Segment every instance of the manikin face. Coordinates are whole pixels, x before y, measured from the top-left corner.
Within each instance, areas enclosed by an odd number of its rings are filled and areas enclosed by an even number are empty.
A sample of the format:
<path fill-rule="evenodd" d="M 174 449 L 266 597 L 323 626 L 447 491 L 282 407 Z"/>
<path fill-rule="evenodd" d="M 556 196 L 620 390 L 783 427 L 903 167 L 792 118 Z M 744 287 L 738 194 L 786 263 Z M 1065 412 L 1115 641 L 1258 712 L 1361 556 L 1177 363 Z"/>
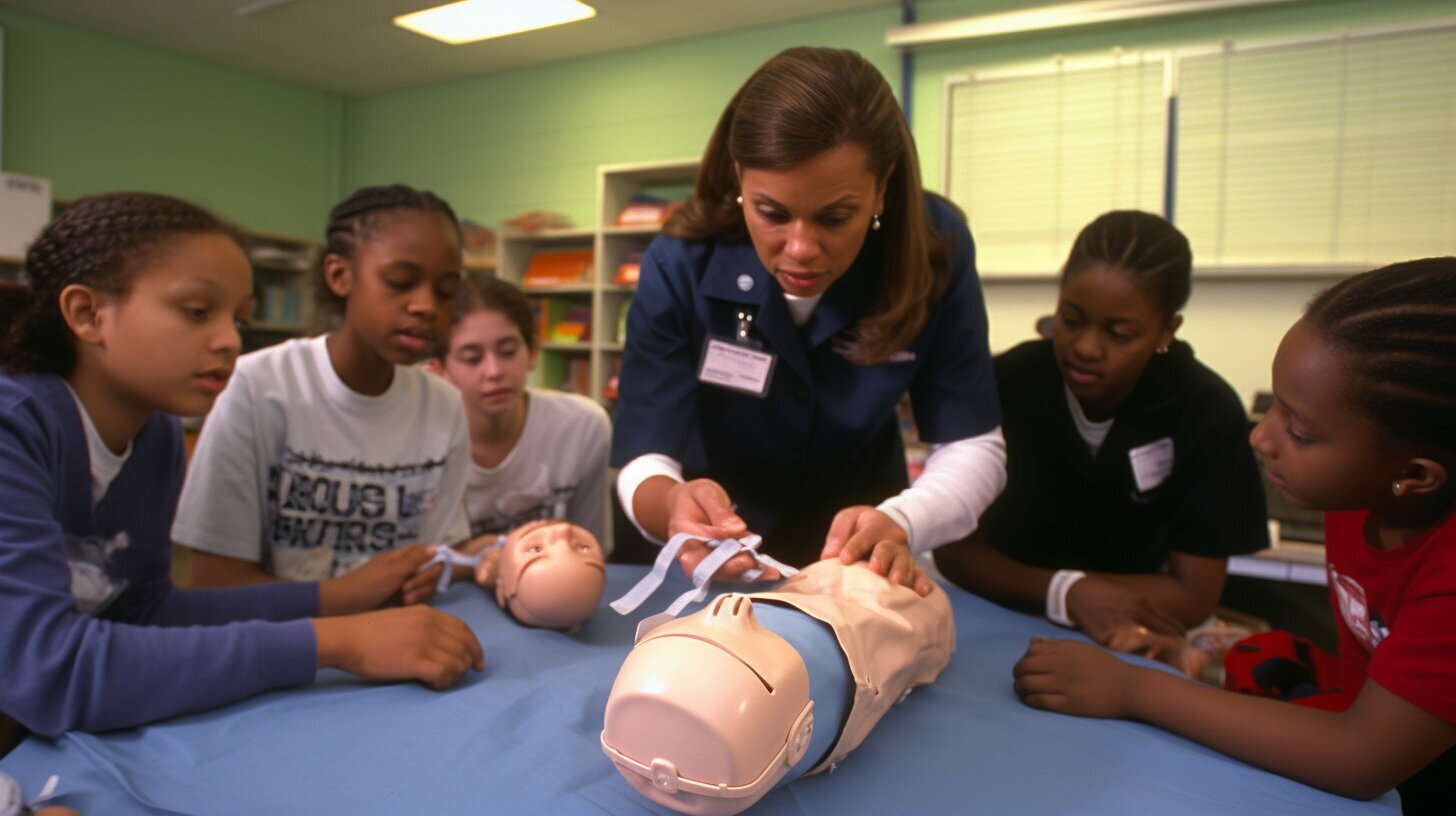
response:
<path fill-rule="evenodd" d="M 1097 264 L 1067 276 L 1059 293 L 1053 336 L 1056 359 L 1065 382 L 1090 419 L 1099 421 L 1110 417 L 1133 390 L 1158 348 L 1170 344 L 1181 318 L 1175 315 L 1170 325 L 1129 273 L 1116 267 Z"/>
<path fill-rule="evenodd" d="M 569 522 L 552 520 L 528 523 L 512 532 L 503 546 L 500 558 L 496 591 L 498 602 L 522 623 L 545 628 L 570 629 L 583 623 L 595 610 L 604 588 L 605 568 L 600 546 L 591 532 Z"/>
<path fill-rule="evenodd" d="M 1302 319 L 1291 328 L 1279 346 L 1272 368 L 1273 404 L 1249 438 L 1269 480 L 1295 506 L 1329 511 L 1376 507 L 1390 499 L 1392 483 L 1407 463 L 1376 423 L 1353 407 L 1347 398 L 1352 388 L 1339 352 L 1324 342 L 1317 329 Z"/>
<path fill-rule="evenodd" d="M 450 345 L 442 364 L 444 374 L 462 393 L 468 411 L 484 416 L 493 417 L 508 413 L 518 404 L 525 393 L 528 376 L 536 361 L 536 352 L 529 348 L 518 326 L 503 313 L 495 310 L 483 309 L 462 317 L 451 333 Z"/>
<path fill-rule="evenodd" d="M 847 271 L 861 250 L 873 216 L 883 210 L 884 186 L 869 169 L 867 153 L 856 145 L 844 145 L 830 149 L 784 171 L 739 167 L 739 179 L 746 226 L 760 261 L 786 293 L 797 296 L 818 296 Z"/>
<path fill-rule="evenodd" d="M 242 345 L 237 325 L 251 314 L 253 306 L 251 266 L 236 242 L 219 232 L 181 235 L 147 256 L 123 295 L 100 295 L 97 308 L 97 367 L 86 375 L 99 378 L 114 404 L 148 413 L 158 410 L 184 416 L 205 415 L 228 381 Z"/>
<path fill-rule="evenodd" d="M 450 325 L 461 275 L 461 248 L 454 226 L 443 216 L 433 213 L 405 210 L 380 219 L 369 236 L 359 242 L 351 260 L 330 254 L 325 260 L 325 273 L 332 292 L 346 299 L 344 323 L 340 331 L 352 331 L 370 349 L 386 362 L 402 365 L 414 364 L 426 356 Z"/>

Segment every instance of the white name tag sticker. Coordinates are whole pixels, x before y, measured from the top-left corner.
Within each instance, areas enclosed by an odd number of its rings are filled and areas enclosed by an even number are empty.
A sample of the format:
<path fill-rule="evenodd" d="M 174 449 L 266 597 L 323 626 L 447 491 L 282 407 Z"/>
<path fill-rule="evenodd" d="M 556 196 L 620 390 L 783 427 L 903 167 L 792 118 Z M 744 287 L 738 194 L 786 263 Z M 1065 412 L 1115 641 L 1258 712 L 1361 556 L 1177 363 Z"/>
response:
<path fill-rule="evenodd" d="M 1131 449 L 1128 453 L 1137 489 L 1141 493 L 1148 493 L 1163 483 L 1172 473 L 1174 462 L 1174 443 L 1170 437 L 1165 437 L 1146 445 Z"/>
<path fill-rule="evenodd" d="M 702 382 L 739 391 L 760 397 L 766 395 L 777 358 L 775 354 L 751 348 L 715 338 L 709 338 L 703 352 L 697 378 Z"/>

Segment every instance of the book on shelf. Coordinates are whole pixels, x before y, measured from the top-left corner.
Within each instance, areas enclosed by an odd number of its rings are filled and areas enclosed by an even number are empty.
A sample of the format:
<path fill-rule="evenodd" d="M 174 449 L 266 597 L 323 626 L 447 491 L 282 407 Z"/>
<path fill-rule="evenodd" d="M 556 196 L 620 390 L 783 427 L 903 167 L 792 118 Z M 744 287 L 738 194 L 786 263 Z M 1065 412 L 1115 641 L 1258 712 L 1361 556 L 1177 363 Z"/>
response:
<path fill-rule="evenodd" d="M 627 322 L 630 305 L 630 301 L 622 304 L 618 312 L 618 317 L 615 329 L 614 341 L 619 344 L 624 344 L 626 340 L 627 326 Z"/>
<path fill-rule="evenodd" d="M 275 284 L 265 284 L 260 289 L 255 310 L 255 319 L 262 322 L 278 325 L 297 325 L 300 319 L 299 304 L 299 291 L 294 287 Z"/>
<path fill-rule="evenodd" d="M 618 214 L 615 220 L 615 226 L 654 226 L 663 224 L 682 203 L 644 194 L 636 194 L 631 197 L 628 202 Z"/>
<path fill-rule="evenodd" d="M 614 279 L 615 284 L 621 286 L 636 286 L 640 276 L 640 265 L 645 251 L 638 249 L 633 249 L 624 254 L 622 262 L 618 266 Z"/>
<path fill-rule="evenodd" d="M 589 360 L 583 357 L 575 357 L 568 361 L 566 379 L 561 388 L 566 391 L 590 397 L 590 369 Z"/>
<path fill-rule="evenodd" d="M 605 400 L 614 401 L 618 398 L 619 390 L 619 382 L 621 366 L 621 357 L 616 359 L 613 373 L 604 383 L 602 396 Z"/>
<path fill-rule="evenodd" d="M 537 346 L 547 343 L 585 343 L 590 339 L 591 311 L 590 306 L 583 303 L 578 299 L 543 297 L 533 297 L 531 302 Z"/>
<path fill-rule="evenodd" d="M 589 281 L 593 260 L 593 252 L 589 249 L 581 250 L 559 250 L 539 251 L 533 254 L 522 279 L 523 288 L 544 288 L 564 285 L 585 283 Z"/>

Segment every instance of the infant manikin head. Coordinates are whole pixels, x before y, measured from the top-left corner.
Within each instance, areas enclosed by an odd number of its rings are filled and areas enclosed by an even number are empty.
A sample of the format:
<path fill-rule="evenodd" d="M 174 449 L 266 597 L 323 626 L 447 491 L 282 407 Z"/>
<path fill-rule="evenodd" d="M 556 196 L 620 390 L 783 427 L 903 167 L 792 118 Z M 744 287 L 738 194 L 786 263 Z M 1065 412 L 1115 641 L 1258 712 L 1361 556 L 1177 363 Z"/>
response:
<path fill-rule="evenodd" d="M 565 521 L 548 520 L 528 523 L 512 531 L 502 547 L 497 568 L 496 593 L 497 602 L 523 624 L 542 628 L 571 629 L 585 622 L 596 610 L 604 588 L 605 568 L 600 546 L 590 531 Z"/>
<path fill-rule="evenodd" d="M 721 595 L 697 614 L 653 628 L 631 651 L 617 677 L 607 703 L 601 744 L 620 772 L 643 796 L 680 812 L 710 816 L 738 813 L 752 805 L 777 783 L 808 749 L 813 723 L 808 673 L 803 659 L 787 641 L 762 626 L 754 615 L 752 601 L 742 594 Z"/>

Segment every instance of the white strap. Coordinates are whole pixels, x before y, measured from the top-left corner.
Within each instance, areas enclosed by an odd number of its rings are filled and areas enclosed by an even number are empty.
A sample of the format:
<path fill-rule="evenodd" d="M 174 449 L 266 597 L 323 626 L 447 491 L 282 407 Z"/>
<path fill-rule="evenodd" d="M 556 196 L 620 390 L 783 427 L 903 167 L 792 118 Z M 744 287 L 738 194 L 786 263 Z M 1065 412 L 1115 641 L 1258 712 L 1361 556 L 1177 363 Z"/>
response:
<path fill-rule="evenodd" d="M 784 578 L 796 574 L 797 570 L 757 551 L 762 540 L 760 536 L 750 535 L 741 540 L 733 539 L 712 540 L 680 532 L 671 538 L 660 552 L 651 569 L 635 586 L 620 598 L 610 604 L 612 609 L 622 615 L 628 614 L 636 609 L 661 586 L 671 565 L 677 558 L 684 544 L 691 540 L 704 541 L 714 550 L 697 565 L 692 576 L 693 588 L 683 593 L 668 606 L 667 614 L 674 616 L 689 603 L 704 600 L 712 577 L 722 565 L 740 552 L 747 552 L 758 565 L 744 572 L 742 576 L 745 580 L 756 580 L 762 576 L 764 566 L 776 569 Z"/>
<path fill-rule="evenodd" d="M 31 809 L 35 809 L 38 805 L 56 796 L 56 792 L 60 778 L 59 775 L 53 774 L 47 780 L 42 788 L 28 803 L 27 813 Z"/>
<path fill-rule="evenodd" d="M 505 534 L 497 537 L 495 543 L 472 555 L 461 553 L 451 547 L 444 545 L 436 545 L 431 559 L 416 570 L 416 574 L 426 571 L 436 564 L 444 565 L 436 585 L 436 594 L 443 594 L 451 584 L 452 576 L 452 566 L 464 566 L 473 570 L 477 569 L 488 551 L 500 548 L 505 540 Z"/>

